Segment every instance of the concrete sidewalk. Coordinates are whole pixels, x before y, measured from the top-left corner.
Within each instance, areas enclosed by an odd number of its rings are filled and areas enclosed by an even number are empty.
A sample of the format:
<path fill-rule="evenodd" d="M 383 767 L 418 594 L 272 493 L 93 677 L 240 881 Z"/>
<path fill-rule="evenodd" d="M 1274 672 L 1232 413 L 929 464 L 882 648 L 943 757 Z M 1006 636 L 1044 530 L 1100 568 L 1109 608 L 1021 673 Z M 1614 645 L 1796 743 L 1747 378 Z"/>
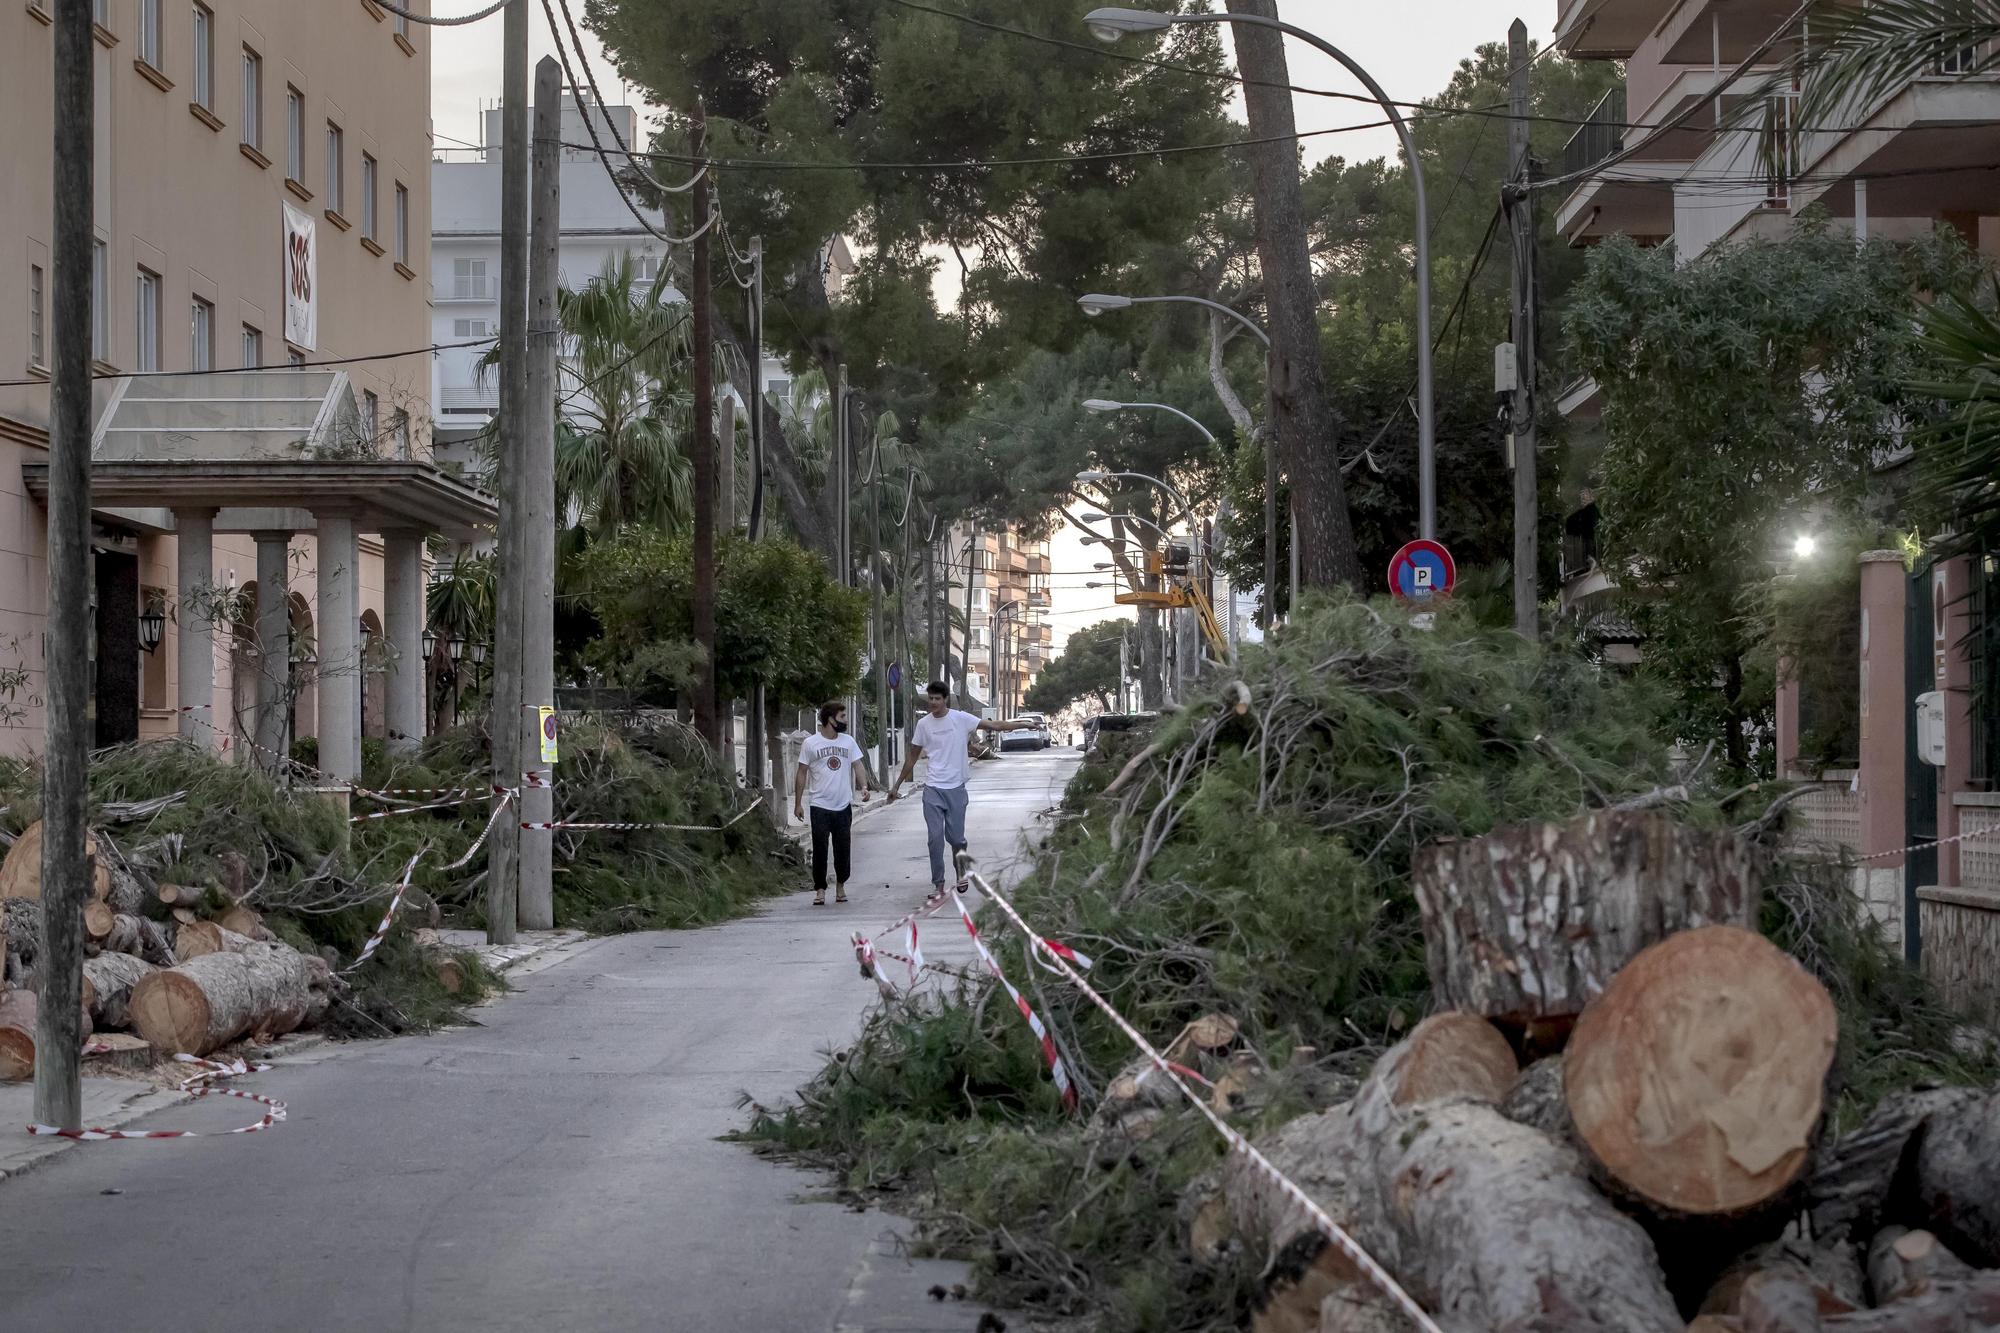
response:
<path fill-rule="evenodd" d="M 855 1033 L 876 992 L 856 974 L 848 934 L 879 929 L 921 902 L 929 888 L 920 809 L 904 801 L 857 828 L 853 903 L 814 909 L 808 893 L 787 894 L 758 916 L 699 931 L 627 935 L 583 942 L 516 971 L 516 992 L 478 1011 L 479 1025 L 430 1037 L 322 1047 L 242 1083 L 290 1103 L 290 1120 L 258 1135 L 76 1145 L 42 1169 L 0 1186 L 0 1244 L 12 1258 L 0 1326 L 58 1330 L 142 1325 L 166 1333 L 252 1325 L 301 1330 L 702 1330 L 706 1333 L 970 1333 L 981 1312 L 969 1302 L 931 1300 L 927 1289 L 960 1280 L 958 1267 L 901 1258 L 902 1220 L 827 1200 L 827 1183 L 717 1138 L 746 1124 L 739 1097 L 779 1106 Z M 999 872 L 1073 769 L 1073 758 L 1032 756 L 975 769 L 972 832 L 983 866 Z M 211 1099 L 140 1123 L 217 1130 L 243 1122 L 243 1103 Z M 929 930 L 924 947 L 948 958 L 967 947 L 958 928 Z M 158 1299 L 163 1271 L 178 1291 L 227 1292 L 226 1302 Z M 199 1219 L 200 1245 L 186 1244 L 189 1219 Z"/>

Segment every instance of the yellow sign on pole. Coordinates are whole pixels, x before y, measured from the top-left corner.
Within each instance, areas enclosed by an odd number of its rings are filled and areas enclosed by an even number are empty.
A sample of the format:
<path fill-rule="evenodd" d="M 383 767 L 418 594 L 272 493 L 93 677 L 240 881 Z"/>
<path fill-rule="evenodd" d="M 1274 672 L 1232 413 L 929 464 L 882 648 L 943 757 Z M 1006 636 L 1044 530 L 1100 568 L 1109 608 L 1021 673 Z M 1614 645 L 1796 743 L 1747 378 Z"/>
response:
<path fill-rule="evenodd" d="M 543 764 L 554 764 L 558 762 L 558 726 L 556 708 L 543 706 L 538 708 L 540 739 L 540 759 Z"/>

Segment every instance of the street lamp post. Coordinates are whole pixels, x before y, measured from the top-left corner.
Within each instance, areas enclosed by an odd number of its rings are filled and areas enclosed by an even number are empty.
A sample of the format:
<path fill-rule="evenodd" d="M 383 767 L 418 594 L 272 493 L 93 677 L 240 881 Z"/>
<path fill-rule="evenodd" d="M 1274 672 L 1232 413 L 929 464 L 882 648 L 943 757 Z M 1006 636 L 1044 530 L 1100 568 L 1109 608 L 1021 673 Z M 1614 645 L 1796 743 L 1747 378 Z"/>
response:
<path fill-rule="evenodd" d="M 991 614 L 992 638 L 989 649 L 992 678 L 988 692 L 989 700 L 994 706 L 997 720 L 1004 720 L 1004 714 L 1012 709 L 1003 706 L 1002 658 L 1000 637 L 1004 618 L 1009 610 L 1016 608 L 1025 608 L 1025 603 L 1019 598 L 996 604 Z"/>
<path fill-rule="evenodd" d="M 1258 15 L 1203 13 L 1175 14 L 1110 6 L 1089 11 L 1084 20 L 1092 34 L 1109 43 L 1129 34 L 1160 33 L 1175 24 L 1204 23 L 1237 23 L 1270 28 L 1305 41 L 1341 64 L 1366 87 L 1384 109 L 1399 138 L 1414 185 L 1419 379 L 1419 536 L 1435 539 L 1435 425 L 1430 317 L 1431 275 L 1427 197 L 1421 162 L 1401 111 L 1375 79 L 1345 53 L 1313 33 L 1283 21 Z"/>
<path fill-rule="evenodd" d="M 1264 606 L 1272 606 L 1277 577 L 1277 486 L 1278 466 L 1275 421 L 1275 404 L 1270 404 L 1264 428 L 1264 462 L 1266 479 L 1264 513 Z M 1134 297 L 1116 294 L 1090 293 L 1078 298 L 1079 305 L 1087 317 L 1144 303 L 1181 303 L 1197 305 L 1229 316 L 1257 337 L 1267 349 L 1267 381 L 1269 377 L 1268 355 L 1272 340 L 1264 329 L 1242 313 L 1228 306 L 1204 298 L 1185 295 Z M 1268 625 L 1270 617 L 1267 611 L 1264 618 Z"/>

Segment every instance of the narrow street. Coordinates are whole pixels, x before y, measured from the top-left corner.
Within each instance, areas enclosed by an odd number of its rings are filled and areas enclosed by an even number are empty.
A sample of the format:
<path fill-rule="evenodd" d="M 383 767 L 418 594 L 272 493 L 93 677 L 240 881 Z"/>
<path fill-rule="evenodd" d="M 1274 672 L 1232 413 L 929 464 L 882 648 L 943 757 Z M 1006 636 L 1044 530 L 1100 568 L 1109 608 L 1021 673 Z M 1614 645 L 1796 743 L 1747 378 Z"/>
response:
<path fill-rule="evenodd" d="M 895 1252 L 896 1218 L 824 1200 L 825 1182 L 716 1138 L 745 1124 L 739 1093 L 775 1105 L 817 1069 L 825 1050 L 852 1037 L 876 990 L 857 975 L 847 933 L 878 930 L 921 901 L 927 889 L 921 810 L 916 799 L 865 815 L 856 827 L 854 903 L 815 910 L 804 891 L 775 900 L 762 915 L 706 930 L 608 937 L 516 981 L 517 991 L 478 1011 L 480 1026 L 439 1035 L 337 1047 L 243 1082 L 291 1104 L 290 1120 L 258 1135 L 81 1145 L 0 1190 L 0 1245 L 10 1257 L 0 1328 L 27 1330 L 274 1328 L 292 1330 L 694 1330 L 751 1333 L 971 1330 L 977 1307 L 928 1299 L 927 1287 L 957 1280 L 950 1265 L 908 1263 Z M 1059 749 L 975 766 L 972 847 L 990 874 L 1017 870 L 1020 843 L 1075 769 L 1076 752 Z M 242 1101 L 212 1099 L 135 1126 L 220 1130 L 249 1119 Z M 948 912 L 924 944 L 939 960 L 970 960 L 970 947 Z"/>

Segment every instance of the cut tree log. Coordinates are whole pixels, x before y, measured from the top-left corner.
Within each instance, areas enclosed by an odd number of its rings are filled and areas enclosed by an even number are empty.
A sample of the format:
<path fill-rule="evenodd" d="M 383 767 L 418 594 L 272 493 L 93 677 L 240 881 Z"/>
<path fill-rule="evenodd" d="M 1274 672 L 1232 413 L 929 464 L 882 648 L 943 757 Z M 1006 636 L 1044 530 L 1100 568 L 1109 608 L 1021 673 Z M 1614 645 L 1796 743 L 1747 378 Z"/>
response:
<path fill-rule="evenodd" d="M 101 944 L 111 933 L 118 915 L 108 904 L 101 902 L 92 902 L 84 908 L 84 926 L 87 939 Z"/>
<path fill-rule="evenodd" d="M 1716 923 L 1754 929 L 1758 910 L 1758 853 L 1746 838 L 1683 826 L 1661 813 L 1598 810 L 1567 824 L 1541 823 L 1505 827 L 1476 838 L 1435 842 L 1417 851 L 1411 881 L 1421 912 L 1433 988 L 1438 1004 L 1487 1016 L 1522 1035 L 1530 1055 L 1558 1048 L 1570 1024 L 1623 966 L 1645 948 L 1678 931 Z"/>
<path fill-rule="evenodd" d="M 1793 1227 L 1783 1238 L 1758 1247 L 1729 1268 L 1708 1292 L 1700 1307 L 1702 1314 L 1737 1315 L 1743 1314 L 1743 1296 L 1752 1281 L 1778 1277 L 1805 1286 L 1814 1294 L 1817 1315 L 1845 1313 L 1866 1305 L 1866 1280 L 1858 1249 L 1847 1241 L 1824 1242 L 1808 1239 L 1802 1231 Z"/>
<path fill-rule="evenodd" d="M 115 918 L 113 929 L 104 941 L 104 950 L 133 954 L 156 966 L 172 966 L 178 961 L 161 926 L 147 917 L 119 912 Z"/>
<path fill-rule="evenodd" d="M 1821 1333 L 1822 1325 L 1817 1295 L 1811 1283 L 1792 1273 L 1781 1270 L 1764 1270 L 1750 1275 L 1741 1288 L 1736 1315 L 1745 1333 Z"/>
<path fill-rule="evenodd" d="M 1978 1268 L 2000 1268 L 2000 1089 L 1937 1107 L 1925 1120 L 1915 1160 L 1914 1185 L 1919 1214 L 1951 1249 Z"/>
<path fill-rule="evenodd" d="M 1974 1267 L 1954 1253 L 1932 1232 L 1895 1226 L 1884 1228 L 1871 1244 L 1868 1259 L 1868 1284 L 1877 1306 L 1920 1294 L 1941 1281 L 1958 1281 L 1974 1275 Z"/>
<path fill-rule="evenodd" d="M 1880 1103 L 1860 1126 L 1820 1152 L 1807 1185 L 1806 1202 L 1814 1235 L 1866 1242 L 1887 1218 L 1913 1208 L 1916 1150 L 1932 1114 L 1955 1114 L 1979 1100 L 1979 1094 L 1967 1089 L 1932 1089 L 1894 1095 Z"/>
<path fill-rule="evenodd" d="M 1780 1198 L 1802 1174 L 1822 1116 L 1826 1085 L 1837 1043 L 1838 1015 L 1824 988 L 1784 952 L 1753 932 L 1719 924 L 1682 932 L 1640 952 L 1583 1013 L 1565 1050 L 1565 1098 L 1579 1138 L 1596 1162 L 1623 1188 L 1665 1215 L 1713 1217 L 1748 1213 Z"/>
<path fill-rule="evenodd" d="M 1967 1279 L 1937 1282 L 1920 1294 L 1874 1309 L 1830 1317 L 1822 1322 L 1823 1333 L 1992 1333 L 2000 1328 L 2000 1271 L 1984 1270 Z"/>
<path fill-rule="evenodd" d="M 18 1081 L 32 1077 L 34 1068 L 37 1001 L 35 994 L 27 989 L 0 993 L 0 1081 Z"/>
<path fill-rule="evenodd" d="M 261 915 L 253 909 L 239 904 L 230 908 L 217 919 L 217 924 L 223 928 L 250 939 L 265 942 L 274 942 L 278 937 L 264 926 Z"/>
<path fill-rule="evenodd" d="M 209 920 L 180 923 L 175 933 L 173 947 L 178 958 L 183 961 L 220 952 L 241 952 L 258 942 Z"/>
<path fill-rule="evenodd" d="M 461 993 L 465 978 L 464 965 L 459 953 L 445 944 L 435 929 L 423 928 L 414 932 L 414 939 L 434 977 L 448 993 L 455 995 Z M 1162 1077 L 1157 1082 L 1167 1085 L 1167 1091 L 1172 1094 L 1171 1084 Z"/>
<path fill-rule="evenodd" d="M 239 952 L 223 951 L 187 959 L 177 966 L 153 971 L 133 988 L 129 1004 L 135 1030 L 156 1048 L 165 1052 L 204 1055 L 229 1042 L 254 1034 L 276 1036 L 294 1030 L 314 1012 L 310 969 L 304 956 L 284 945 L 253 942 Z"/>
<path fill-rule="evenodd" d="M 1553 1055 L 1539 1060 L 1520 1071 L 1501 1106 L 1502 1113 L 1515 1122 L 1537 1129 L 1558 1141 L 1574 1142 L 1574 1131 L 1565 1097 L 1563 1082 L 1563 1056 Z"/>
<path fill-rule="evenodd" d="M 129 1002 L 133 986 L 156 969 L 150 964 L 130 954 L 107 951 L 84 961 L 86 1006 L 90 1011 L 95 1027 L 99 1029 L 124 1029 L 130 1026 Z"/>
<path fill-rule="evenodd" d="M 90 1040 L 83 1054 L 83 1067 L 86 1074 L 101 1073 L 107 1069 L 140 1074 L 150 1070 L 154 1063 L 154 1054 L 150 1045 L 142 1039 L 118 1032 L 96 1033 Z"/>

